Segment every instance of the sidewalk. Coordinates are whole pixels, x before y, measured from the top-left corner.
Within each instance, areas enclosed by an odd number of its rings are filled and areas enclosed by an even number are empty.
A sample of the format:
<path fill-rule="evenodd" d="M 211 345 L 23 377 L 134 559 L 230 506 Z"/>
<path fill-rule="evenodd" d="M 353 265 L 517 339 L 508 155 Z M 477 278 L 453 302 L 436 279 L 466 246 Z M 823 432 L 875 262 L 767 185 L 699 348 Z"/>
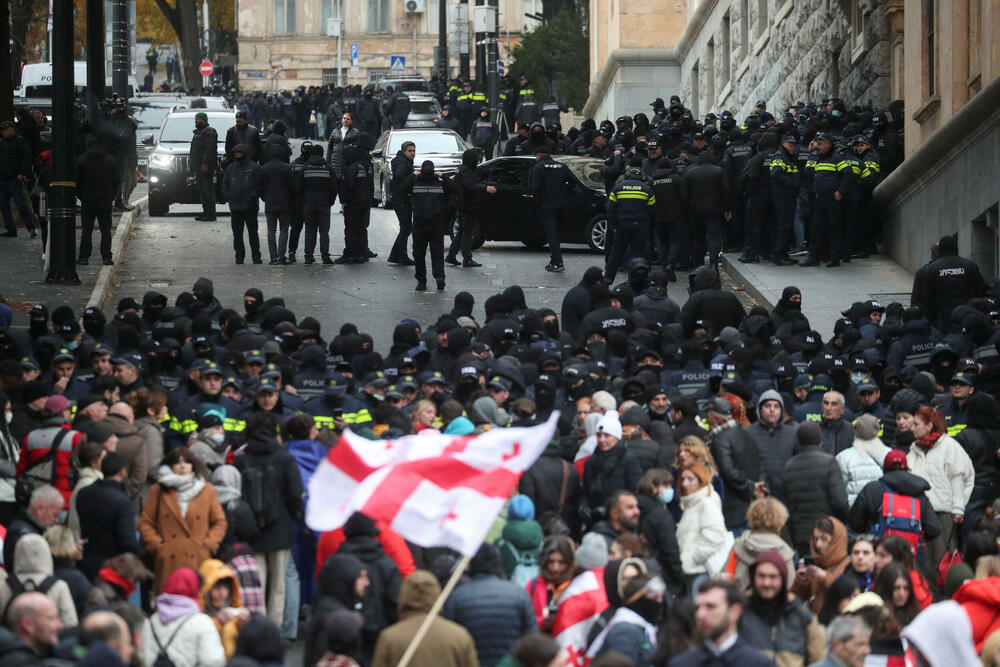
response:
<path fill-rule="evenodd" d="M 62 305 L 69 305 L 80 317 L 87 305 L 95 305 L 105 297 L 110 285 L 110 277 L 122 260 L 125 237 L 135 219 L 145 205 L 145 199 L 133 196 L 134 211 L 125 214 L 114 212 L 112 218 L 112 239 L 113 266 L 103 266 L 99 252 L 100 232 L 95 229 L 93 236 L 94 250 L 87 266 L 75 266 L 81 285 L 49 285 L 45 283 L 47 273 L 40 237 L 32 240 L 19 224 L 18 229 L 18 238 L 0 238 L 0 264 L 3 268 L 0 296 L 15 312 L 13 326 L 27 326 L 27 312 L 34 303 L 45 303 L 50 311 Z M 79 249 L 79 219 L 78 215 L 76 248 Z"/>
<path fill-rule="evenodd" d="M 874 299 L 885 305 L 894 301 L 908 305 L 914 276 L 887 255 L 876 255 L 864 260 L 854 260 L 837 268 L 791 266 L 783 267 L 776 266 L 769 261 L 746 265 L 738 261 L 739 253 L 723 254 L 723 264 L 734 280 L 743 285 L 746 291 L 756 302 L 769 310 L 778 302 L 785 287 L 791 285 L 798 287 L 802 293 L 802 312 L 808 318 L 812 328 L 826 338 L 832 335 L 835 322 L 840 316 L 840 311 L 848 308 L 853 302 Z"/>

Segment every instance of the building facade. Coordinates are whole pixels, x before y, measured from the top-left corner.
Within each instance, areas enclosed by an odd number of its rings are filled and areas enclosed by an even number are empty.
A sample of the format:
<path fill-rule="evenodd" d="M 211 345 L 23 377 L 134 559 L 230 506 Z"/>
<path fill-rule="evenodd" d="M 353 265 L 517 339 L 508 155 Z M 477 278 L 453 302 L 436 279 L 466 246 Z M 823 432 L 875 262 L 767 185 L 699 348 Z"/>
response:
<path fill-rule="evenodd" d="M 892 5 L 892 28 L 894 52 L 903 74 L 901 87 L 905 108 L 904 124 L 906 161 L 874 191 L 886 219 L 886 239 L 889 252 L 912 272 L 926 261 L 931 245 L 944 235 L 957 234 L 960 253 L 975 259 L 987 277 L 996 276 L 1000 267 L 1000 244 L 998 240 L 1000 192 L 1000 53 L 1000 2 L 996 0 L 896 0 Z"/>
<path fill-rule="evenodd" d="M 288 89 L 337 82 L 337 38 L 327 34 L 328 19 L 336 18 L 337 0 L 238 0 L 239 83 L 242 90 Z M 343 7 L 341 75 L 344 84 L 367 84 L 390 74 L 393 55 L 405 58 L 405 73 L 431 76 L 435 48 L 438 44 L 439 0 L 419 0 L 415 3 L 422 11 L 411 13 L 406 11 L 406 0 L 341 0 Z M 537 25 L 537 20 L 524 14 L 539 14 L 542 9 L 541 0 L 499 0 L 501 59 L 508 48 L 519 41 L 522 34 Z M 459 58 L 458 47 L 449 40 L 451 75 L 457 75 Z M 357 70 L 352 69 L 350 44 L 358 44 Z M 454 31 L 454 5 L 448 5 L 450 31 Z M 470 14 L 467 30 L 472 31 Z"/>

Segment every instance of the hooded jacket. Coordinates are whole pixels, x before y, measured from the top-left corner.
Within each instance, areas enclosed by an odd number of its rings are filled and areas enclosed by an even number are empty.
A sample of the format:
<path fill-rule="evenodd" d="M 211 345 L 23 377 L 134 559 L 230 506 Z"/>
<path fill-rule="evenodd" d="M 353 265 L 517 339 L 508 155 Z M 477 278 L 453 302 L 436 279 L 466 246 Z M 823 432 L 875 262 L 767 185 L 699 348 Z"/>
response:
<path fill-rule="evenodd" d="M 728 325 L 737 328 L 747 315 L 736 294 L 722 290 L 720 277 L 712 267 L 704 266 L 697 268 L 692 283 L 692 293 L 680 311 L 686 338 L 691 336 L 698 321 L 707 322 L 716 333 Z"/>
<path fill-rule="evenodd" d="M 775 426 L 766 426 L 761 419 L 743 428 L 755 442 L 761 459 L 761 472 L 771 494 L 780 498 L 784 498 L 784 467 L 794 454 L 797 441 L 795 429 L 784 422 L 785 413 L 784 402 L 779 393 L 771 388 L 761 394 L 756 405 L 757 414 L 760 415 L 762 403 L 771 400 L 777 401 L 783 410 Z"/>
<path fill-rule="evenodd" d="M 713 491 L 710 484 L 680 498 L 680 503 L 683 513 L 677 527 L 677 539 L 680 549 L 680 555 L 683 571 L 688 575 L 707 573 L 707 563 L 723 545 L 727 531 L 718 494 Z"/>
<path fill-rule="evenodd" d="M 219 560 L 210 559 L 203 562 L 198 570 L 202 583 L 199 598 L 199 603 L 202 611 L 211 618 L 219 633 L 227 658 L 232 656 L 235 651 L 237 638 L 240 632 L 240 624 L 237 618 L 232 618 L 223 625 L 216 616 L 220 610 L 211 608 L 209 593 L 221 581 L 228 581 L 232 592 L 227 606 L 231 608 L 242 608 L 242 598 L 238 579 L 231 569 Z"/>
<path fill-rule="evenodd" d="M 739 621 L 739 635 L 751 646 L 774 660 L 781 667 L 805 667 L 821 660 L 826 654 L 827 648 L 824 630 L 806 604 L 788 593 L 786 583 L 784 583 L 774 600 L 764 600 L 752 589 Z M 781 572 L 783 582 L 788 581 L 788 571 L 785 559 L 778 551 L 768 551 L 761 554 L 749 568 L 749 576 L 752 581 L 757 567 L 766 562 L 774 566 Z"/>
<path fill-rule="evenodd" d="M 110 208 L 116 195 L 114 185 L 116 180 L 107 176 L 117 171 L 117 162 L 114 157 L 103 151 L 93 147 L 80 156 L 75 165 L 75 176 L 77 184 L 77 194 L 84 206 L 102 207 Z"/>
<path fill-rule="evenodd" d="M 705 151 L 696 158 L 695 164 L 686 170 L 683 177 L 684 189 L 684 199 L 691 215 L 701 217 L 721 217 L 725 211 L 731 210 L 730 199 L 730 182 L 723 169 L 714 163 L 710 151 Z"/>
<path fill-rule="evenodd" d="M 264 469 L 266 479 L 272 480 L 276 486 L 276 496 L 271 496 L 280 500 L 279 511 L 276 520 L 262 528 L 252 544 L 256 552 L 291 548 L 293 540 L 293 524 L 302 511 L 303 487 L 298 467 L 293 457 L 279 445 L 274 435 L 261 432 L 252 432 L 243 453 L 235 458 L 234 465 L 243 475 L 247 469 L 255 468 Z"/>
<path fill-rule="evenodd" d="M 247 149 L 243 144 L 236 146 L 234 150 L 242 153 L 244 157 L 235 160 L 230 164 L 226 168 L 223 180 L 223 195 L 228 202 L 231 211 L 255 213 L 259 210 L 260 180 L 260 167 L 247 154 Z"/>
<path fill-rule="evenodd" d="M 399 613 L 401 620 L 383 631 L 378 638 L 371 667 L 395 667 L 398 663 L 440 592 L 440 586 L 432 574 L 419 569 L 407 579 L 400 592 Z M 431 622 L 427 634 L 413 656 L 413 665 L 434 665 L 438 667 L 479 667 L 475 643 L 467 630 L 458 624 L 438 616 Z"/>
<path fill-rule="evenodd" d="M 479 181 L 476 175 L 476 169 L 479 159 L 479 152 L 473 149 L 467 149 L 462 156 L 462 164 L 453 178 L 453 183 L 457 189 L 459 210 L 466 213 L 473 213 L 477 211 L 483 194 L 486 190 L 487 185 Z"/>
<path fill-rule="evenodd" d="M 292 211 L 295 207 L 296 193 L 298 186 L 291 165 L 281 160 L 270 160 L 260 168 L 258 186 L 260 197 L 264 202 L 265 213 L 280 213 Z"/>
<path fill-rule="evenodd" d="M 218 163 L 218 156 L 217 152 L 218 136 L 216 129 L 209 125 L 193 130 L 193 135 L 190 145 L 189 163 L 192 173 L 199 173 L 202 166 L 208 166 L 208 173 L 213 174 Z"/>
<path fill-rule="evenodd" d="M 518 488 L 521 493 L 531 498 L 534 503 L 536 516 L 541 516 L 548 512 L 559 512 L 570 528 L 574 529 L 578 522 L 577 506 L 579 506 L 581 489 L 580 478 L 569 462 L 562 458 L 562 451 L 557 439 L 553 440 L 538 459 L 527 469 L 520 479 Z M 564 478 L 566 489 L 562 507 L 559 503 Z"/>
<path fill-rule="evenodd" d="M 861 490 L 870 482 L 878 480 L 882 475 L 882 468 L 885 457 L 890 451 L 877 437 L 870 440 L 862 440 L 855 436 L 853 446 L 840 452 L 836 456 L 846 487 L 849 504 L 853 504 Z"/>
<path fill-rule="evenodd" d="M 926 495 L 931 486 L 926 480 L 910 472 L 902 470 L 892 470 L 887 472 L 880 478 L 865 485 L 858 494 L 849 511 L 847 524 L 855 533 L 867 533 L 882 520 L 883 502 L 886 486 L 893 493 L 917 499 L 920 505 L 921 521 L 924 539 L 928 541 L 937 537 L 941 532 L 940 523 Z"/>
<path fill-rule="evenodd" d="M 15 564 L 13 574 L 27 588 L 38 587 L 45 579 L 53 576 L 53 563 L 50 549 L 45 539 L 41 535 L 29 534 L 20 538 L 15 548 Z M 66 628 L 77 627 L 78 619 L 75 604 L 68 585 L 64 580 L 56 579 L 44 594 L 54 603 L 59 613 L 60 619 Z M 12 595 L 9 578 L 0 583 L 0 609 L 6 609 Z"/>

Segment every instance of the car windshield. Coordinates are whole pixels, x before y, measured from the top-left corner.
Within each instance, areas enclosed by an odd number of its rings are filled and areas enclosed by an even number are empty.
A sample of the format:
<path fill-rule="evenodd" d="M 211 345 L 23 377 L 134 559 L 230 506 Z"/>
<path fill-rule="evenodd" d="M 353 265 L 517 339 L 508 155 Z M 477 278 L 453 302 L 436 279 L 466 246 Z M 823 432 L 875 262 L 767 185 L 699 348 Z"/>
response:
<path fill-rule="evenodd" d="M 175 102 L 169 101 L 146 102 L 134 99 L 129 101 L 129 113 L 135 117 L 138 124 L 137 131 L 154 131 L 161 128 L 164 120 Z"/>
<path fill-rule="evenodd" d="M 411 113 L 424 114 L 432 114 L 437 113 L 436 104 L 432 101 L 415 101 L 411 100 Z"/>
<path fill-rule="evenodd" d="M 601 164 L 595 161 L 569 160 L 564 163 L 583 184 L 593 189 L 604 191 L 604 181 L 600 171 Z"/>
<path fill-rule="evenodd" d="M 410 133 L 404 132 L 392 133 L 387 152 L 388 157 L 394 156 L 405 141 L 412 141 L 416 146 L 417 154 L 427 154 L 436 153 L 445 154 L 462 153 L 467 149 L 464 143 L 455 133 L 417 132 Z"/>
<path fill-rule="evenodd" d="M 193 116 L 178 116 L 167 119 L 163 126 L 159 139 L 159 143 L 186 143 L 191 141 L 193 132 L 195 128 Z M 228 129 L 235 125 L 235 115 L 231 116 L 224 116 L 210 117 L 209 122 L 216 130 L 221 141 L 225 136 Z"/>
<path fill-rule="evenodd" d="M 399 90 L 401 86 L 403 90 L 409 92 L 429 92 L 429 87 L 427 82 L 422 80 L 409 80 L 405 81 L 388 81 L 382 84 L 380 88 L 384 89 L 390 85 L 393 87 L 394 92 Z"/>

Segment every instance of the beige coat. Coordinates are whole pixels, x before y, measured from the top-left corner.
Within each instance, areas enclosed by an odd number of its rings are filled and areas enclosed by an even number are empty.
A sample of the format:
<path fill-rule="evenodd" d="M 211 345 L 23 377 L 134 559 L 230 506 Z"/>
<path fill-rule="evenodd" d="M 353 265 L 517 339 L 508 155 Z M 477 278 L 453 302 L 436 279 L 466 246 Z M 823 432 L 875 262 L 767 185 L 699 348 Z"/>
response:
<path fill-rule="evenodd" d="M 142 512 L 139 525 L 140 536 L 146 549 L 153 554 L 155 561 L 155 594 L 159 595 L 168 576 L 178 568 L 186 566 L 197 571 L 201 563 L 214 555 L 226 533 L 227 525 L 225 515 L 213 485 L 207 482 L 201 492 L 190 501 L 186 515 L 182 514 L 176 490 L 158 484 L 152 487 Z"/>

